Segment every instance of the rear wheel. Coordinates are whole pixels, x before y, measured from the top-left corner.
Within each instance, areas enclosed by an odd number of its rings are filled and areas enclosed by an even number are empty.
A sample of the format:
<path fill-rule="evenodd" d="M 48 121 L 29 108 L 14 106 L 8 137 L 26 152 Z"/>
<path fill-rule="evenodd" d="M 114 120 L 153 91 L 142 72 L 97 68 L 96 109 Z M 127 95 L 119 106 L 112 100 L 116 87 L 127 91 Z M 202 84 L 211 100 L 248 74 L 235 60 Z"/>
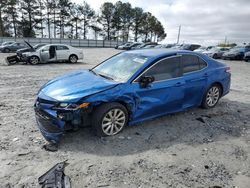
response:
<path fill-rule="evenodd" d="M 204 97 L 203 96 L 202 107 L 205 108 L 206 108 L 206 109 L 215 107 L 219 100 L 222 93 L 222 90 L 220 86 L 221 85 L 215 84 L 211 86 L 207 91 Z"/>
<path fill-rule="evenodd" d="M 5 53 L 9 53 L 10 51 L 10 49 L 6 48 L 2 51 Z"/>
<path fill-rule="evenodd" d="M 122 131 L 125 125 L 127 124 L 128 120 L 128 114 L 127 110 L 124 106 L 119 103 L 107 103 L 98 107 L 94 112 L 92 119 L 92 124 L 95 130 L 97 135 L 101 137 L 108 136 L 112 136 L 117 134 Z"/>
<path fill-rule="evenodd" d="M 29 58 L 29 62 L 30 64 L 35 65 L 39 63 L 40 61 L 40 60 L 37 56 L 33 56 Z"/>
<path fill-rule="evenodd" d="M 69 60 L 70 63 L 77 63 L 78 59 L 79 58 L 75 55 L 70 55 Z"/>

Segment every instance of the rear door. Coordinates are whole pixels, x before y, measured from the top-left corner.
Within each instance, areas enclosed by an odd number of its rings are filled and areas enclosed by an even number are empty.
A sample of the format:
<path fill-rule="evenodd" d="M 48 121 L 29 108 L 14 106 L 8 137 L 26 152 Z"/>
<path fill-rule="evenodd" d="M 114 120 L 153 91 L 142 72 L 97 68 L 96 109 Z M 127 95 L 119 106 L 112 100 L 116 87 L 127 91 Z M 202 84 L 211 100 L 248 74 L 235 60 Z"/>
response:
<path fill-rule="evenodd" d="M 183 78 L 185 82 L 183 106 L 183 108 L 186 108 L 199 105 L 203 97 L 203 95 L 205 91 L 207 83 L 207 75 L 206 71 L 207 63 L 202 59 L 196 55 L 184 54 L 182 54 L 181 59 L 181 63 Z"/>
<path fill-rule="evenodd" d="M 57 44 L 56 49 L 57 60 L 68 60 L 70 53 L 69 55 L 70 51 L 68 47 L 64 45 L 58 45 Z"/>
<path fill-rule="evenodd" d="M 144 88 L 140 87 L 140 82 L 139 84 L 140 77 L 137 78 L 132 84 L 133 89 L 135 93 L 138 98 L 138 106 L 133 118 L 135 122 L 147 119 L 168 113 L 173 112 L 180 111 L 182 108 L 182 104 L 184 96 L 184 81 L 180 74 L 180 57 L 172 57 L 166 58 L 161 60 L 157 62 L 151 67 L 143 73 L 141 76 L 153 76 L 156 80 Z"/>

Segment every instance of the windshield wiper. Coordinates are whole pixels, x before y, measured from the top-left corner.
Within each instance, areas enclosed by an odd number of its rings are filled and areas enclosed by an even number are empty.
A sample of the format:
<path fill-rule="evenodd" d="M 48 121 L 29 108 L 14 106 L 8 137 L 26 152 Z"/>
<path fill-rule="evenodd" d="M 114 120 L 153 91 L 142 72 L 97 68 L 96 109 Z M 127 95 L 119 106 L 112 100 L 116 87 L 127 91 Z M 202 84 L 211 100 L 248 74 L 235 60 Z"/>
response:
<path fill-rule="evenodd" d="M 113 78 L 106 75 L 101 74 L 96 72 L 92 69 L 89 69 L 89 71 L 96 75 L 98 75 L 102 77 L 110 80 L 115 80 Z"/>
<path fill-rule="evenodd" d="M 101 74 L 98 73 L 98 75 L 105 78 L 109 80 L 115 80 L 113 78 L 105 75 Z"/>
<path fill-rule="evenodd" d="M 89 71 L 96 75 L 98 74 L 94 71 L 92 70 L 94 69 L 89 69 Z"/>

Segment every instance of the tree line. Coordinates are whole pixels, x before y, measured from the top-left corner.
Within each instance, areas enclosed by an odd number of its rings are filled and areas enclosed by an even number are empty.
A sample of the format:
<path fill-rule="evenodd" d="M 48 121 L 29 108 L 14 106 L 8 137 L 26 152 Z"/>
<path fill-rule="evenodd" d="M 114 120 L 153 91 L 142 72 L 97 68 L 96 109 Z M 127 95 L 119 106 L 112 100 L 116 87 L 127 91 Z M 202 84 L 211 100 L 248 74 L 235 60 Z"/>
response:
<path fill-rule="evenodd" d="M 94 11 L 89 4 L 84 1 L 80 4 L 73 3 L 71 0 L 1 0 L 0 9 L 0 36 L 13 37 L 31 37 L 54 38 L 58 38 L 87 39 L 88 33 L 92 33 L 93 38 L 97 39 L 101 37 L 105 40 L 118 40 L 127 41 L 132 38 L 135 41 L 158 41 L 163 40 L 166 36 L 163 25 L 161 23 L 156 17 L 149 12 L 145 12 L 141 7 L 132 7 L 130 3 L 124 3 L 120 1 L 114 3 L 107 2 L 101 5 L 99 11 Z"/>

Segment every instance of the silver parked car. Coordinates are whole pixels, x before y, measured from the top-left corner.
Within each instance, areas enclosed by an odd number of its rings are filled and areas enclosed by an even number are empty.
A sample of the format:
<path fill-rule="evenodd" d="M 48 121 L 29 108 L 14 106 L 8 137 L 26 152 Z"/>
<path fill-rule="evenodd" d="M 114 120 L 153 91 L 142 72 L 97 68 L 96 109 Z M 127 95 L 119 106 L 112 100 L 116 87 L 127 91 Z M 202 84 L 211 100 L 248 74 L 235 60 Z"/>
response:
<path fill-rule="evenodd" d="M 83 50 L 81 49 L 76 48 L 69 45 L 63 44 L 49 44 L 44 46 L 43 46 L 32 52 L 28 52 L 22 53 L 23 59 L 27 62 L 31 64 L 45 63 L 49 62 L 64 61 L 68 61 L 72 63 L 76 63 L 79 59 L 83 59 Z"/>
<path fill-rule="evenodd" d="M 207 51 L 205 51 L 202 53 L 210 57 L 215 59 L 219 59 L 223 57 L 221 56 L 230 49 L 228 48 L 217 47 L 213 48 Z"/>

